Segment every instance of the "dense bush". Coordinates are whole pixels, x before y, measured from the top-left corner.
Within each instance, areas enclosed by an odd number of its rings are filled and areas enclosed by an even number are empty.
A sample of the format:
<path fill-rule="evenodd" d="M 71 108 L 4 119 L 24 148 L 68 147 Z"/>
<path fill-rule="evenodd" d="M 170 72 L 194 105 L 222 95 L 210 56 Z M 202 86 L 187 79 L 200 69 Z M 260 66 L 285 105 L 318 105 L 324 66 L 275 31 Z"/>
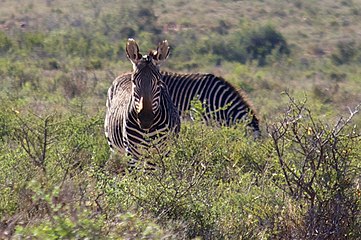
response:
<path fill-rule="evenodd" d="M 47 34 L 36 32 L 21 32 L 14 35 L 14 42 L 5 34 L 1 32 L 0 39 L 0 52 L 9 54 L 9 50 L 12 49 L 11 53 L 14 53 L 18 55 L 29 56 L 42 59 L 51 58 L 78 57 L 96 57 L 104 59 L 114 59 L 116 51 L 115 44 L 114 46 L 109 43 L 106 38 L 98 34 L 90 34 L 86 32 L 68 30 L 70 31 L 55 31 Z"/>
<path fill-rule="evenodd" d="M 255 229 L 259 222 L 270 222 L 261 229 L 259 234 L 266 234 L 267 230 L 271 229 L 274 216 L 273 208 L 279 203 L 271 196 L 276 189 L 263 190 L 262 184 L 270 183 L 270 179 L 265 179 L 260 172 L 265 171 L 265 161 L 266 149 L 255 152 L 256 143 L 249 139 L 243 137 L 244 131 L 242 127 L 238 129 L 213 129 L 200 123 L 193 125 L 185 124 L 179 138 L 172 143 L 171 154 L 165 158 L 156 154 L 154 157 L 160 169 L 152 174 L 132 173 L 120 180 L 112 181 L 102 179 L 100 187 L 105 193 L 105 202 L 113 204 L 109 206 L 117 212 L 127 209 L 133 209 L 150 214 L 158 219 L 163 226 L 170 226 L 176 229 L 181 227 L 188 237 L 201 236 L 206 239 L 211 238 L 243 236 L 249 238 L 257 234 L 250 229 Z M 266 206 L 264 211 L 258 212 L 261 208 Z M 249 215 L 253 215 L 250 223 Z M 110 179 L 115 178 L 109 175 Z M 182 226 L 177 226 L 180 222 Z M 252 203 L 248 202 L 253 199 Z"/>
<path fill-rule="evenodd" d="M 2 31 L 0 31 L 0 53 L 4 54 L 5 53 L 9 51 L 12 47 L 13 44 L 10 38 Z"/>
<path fill-rule="evenodd" d="M 360 234 L 360 220 L 359 216 L 360 200 L 358 194 L 357 183 L 360 172 L 359 152 L 361 136 L 358 129 L 349 125 L 350 121 L 360 109 L 355 109 L 348 118 L 340 119 L 335 125 L 330 126 L 315 119 L 310 110 L 306 107 L 304 102 L 299 103 L 290 97 L 291 104 L 281 121 L 271 127 L 270 132 L 273 142 L 273 147 L 278 160 L 279 173 L 274 179 L 276 184 L 290 197 L 298 202 L 302 209 L 300 209 L 301 219 L 288 219 L 281 227 L 280 232 L 283 237 L 295 239 L 356 239 Z M 292 221 L 299 223 L 296 229 Z"/>
<path fill-rule="evenodd" d="M 274 27 L 267 25 L 254 29 L 248 29 L 232 33 L 225 37 L 214 36 L 205 42 L 204 46 L 201 50 L 201 52 L 206 52 L 210 51 L 214 54 L 219 56 L 226 60 L 233 61 L 237 61 L 243 63 L 254 60 L 257 61 L 260 66 L 264 66 L 267 63 L 265 58 L 274 51 L 280 55 L 288 55 L 290 52 L 287 42 L 280 32 L 276 31 Z"/>
<path fill-rule="evenodd" d="M 337 48 L 336 52 L 331 55 L 331 58 L 334 63 L 338 65 L 347 64 L 353 62 L 361 62 L 361 46 L 360 44 L 355 42 L 356 41 L 341 41 L 337 43 Z"/>
<path fill-rule="evenodd" d="M 3 216 L 17 215 L 12 224 L 6 223 L 6 230 L 22 237 L 49 238 L 92 238 L 106 236 L 112 238 L 116 236 L 133 237 L 151 236 L 155 238 L 169 234 L 178 238 L 193 238 L 199 236 L 205 239 L 222 238 L 238 238 L 251 239 L 284 237 L 298 239 L 323 237 L 357 239 L 361 222 L 358 216 L 360 203 L 356 186 L 360 170 L 360 135 L 349 124 L 353 115 L 331 127 L 315 120 L 304 103 L 298 103 L 291 98 L 289 108 L 279 121 L 269 126 L 270 138 L 256 142 L 244 136 L 243 125 L 232 128 L 216 128 L 199 123 L 184 123 L 179 137 L 170 143 L 170 153 L 167 157 L 155 152 L 153 158 L 159 169 L 151 173 L 138 171 L 122 174 L 128 158 L 116 155 L 109 159 L 109 151 L 101 130 L 102 116 L 89 117 L 74 114 L 70 116 L 52 115 L 41 117 L 3 107 L 0 124 L 4 127 L 1 133 L 1 185 L 0 211 Z M 21 222 L 30 224 L 22 226 Z"/>

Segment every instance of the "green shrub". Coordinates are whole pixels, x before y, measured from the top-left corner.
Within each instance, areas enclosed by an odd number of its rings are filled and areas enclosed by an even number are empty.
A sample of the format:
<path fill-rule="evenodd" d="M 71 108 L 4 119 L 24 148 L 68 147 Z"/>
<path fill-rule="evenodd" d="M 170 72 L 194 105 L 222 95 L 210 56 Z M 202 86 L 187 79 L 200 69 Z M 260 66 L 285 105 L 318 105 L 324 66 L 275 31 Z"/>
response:
<path fill-rule="evenodd" d="M 171 141 L 168 155 L 153 152 L 152 159 L 159 168 L 152 172 L 135 171 L 123 174 L 128 158 L 117 155 L 109 159 L 109 150 L 102 132 L 103 114 L 91 117 L 82 114 L 38 116 L 3 106 L 0 115 L 1 132 L 0 145 L 0 211 L 6 220 L 16 213 L 19 218 L 10 231 L 20 237 L 31 237 L 36 239 L 79 238 L 139 238 L 143 237 L 160 238 L 169 235 L 179 238 L 193 238 L 198 237 L 223 239 L 234 238 L 249 239 L 326 237 L 335 236 L 342 238 L 357 239 L 361 223 L 357 215 L 360 203 L 356 186 L 360 167 L 359 137 L 356 130 L 347 127 L 352 118 L 344 122 L 340 121 L 333 128 L 315 120 L 306 106 L 291 99 L 290 107 L 276 124 L 271 125 L 268 132 L 272 138 L 255 141 L 244 136 L 244 126 L 218 128 L 205 125 L 197 120 L 193 123 L 184 122 L 179 137 Z M 20 222 L 27 223 L 21 227 Z"/>
<path fill-rule="evenodd" d="M 2 31 L 0 31 L 0 53 L 2 53 L 3 54 L 8 52 L 13 46 L 13 44 L 10 38 Z"/>
<path fill-rule="evenodd" d="M 350 125 L 350 121 L 359 110 L 355 109 L 348 118 L 339 120 L 335 125 L 330 126 L 314 119 L 310 110 L 306 107 L 304 102 L 298 102 L 291 98 L 291 103 L 283 118 L 277 123 L 272 125 L 270 132 L 273 142 L 274 153 L 278 163 L 278 173 L 275 178 L 276 184 L 286 194 L 300 205 L 302 205 L 303 211 L 298 217 L 287 217 L 288 221 L 279 226 L 280 233 L 283 237 L 302 239 L 306 238 L 341 239 L 357 239 L 360 233 L 360 218 L 356 216 L 359 214 L 360 202 L 357 195 L 357 180 L 361 173 L 359 163 L 360 154 L 359 150 L 360 134 Z M 300 224 L 296 227 L 292 226 L 295 222 Z"/>
<path fill-rule="evenodd" d="M 47 60 L 47 64 L 42 68 L 46 69 L 51 70 L 56 70 L 61 68 L 60 64 L 57 59 L 53 58 Z"/>
<path fill-rule="evenodd" d="M 43 33 L 39 32 L 25 32 L 19 35 L 20 39 L 19 45 L 30 51 L 31 51 L 35 48 L 43 48 L 44 46 L 44 41 L 46 37 L 47 36 Z"/>
<path fill-rule="evenodd" d="M 7 113 L 6 126 L 2 131 L 1 152 L 1 163 L 2 173 L 0 176 L 2 187 L 1 192 L 0 212 L 9 213 L 11 212 L 6 203 L 15 201 L 17 208 L 26 211 L 29 206 L 24 203 L 32 198 L 31 194 L 24 196 L 24 193 L 28 192 L 27 183 L 32 180 L 40 183 L 44 192 L 56 185 L 68 181 L 70 177 L 74 182 L 83 168 L 87 166 L 90 161 L 99 161 L 96 156 L 101 156 L 101 162 L 106 159 L 108 148 L 104 153 L 104 145 L 97 144 L 101 142 L 97 138 L 99 131 L 99 119 L 95 118 L 86 119 L 81 117 L 72 117 L 61 119 L 56 115 L 41 117 L 31 114 L 24 113 L 17 110 L 12 111 L 6 110 L 6 106 L 4 106 Z"/>
<path fill-rule="evenodd" d="M 334 64 L 338 65 L 347 64 L 354 61 L 359 57 L 360 59 L 361 53 L 361 46 L 354 41 L 341 41 L 337 43 L 337 51 L 331 55 L 331 58 L 334 63 Z"/>
<path fill-rule="evenodd" d="M 258 29 L 249 32 L 245 34 L 246 44 L 246 50 L 248 55 L 251 60 L 257 60 L 261 66 L 266 64 L 266 56 L 271 54 L 273 50 L 277 50 L 281 54 L 289 54 L 290 52 L 285 39 L 282 35 L 271 26 L 265 26 Z"/>
<path fill-rule="evenodd" d="M 274 211 L 281 202 L 274 201 L 275 188 L 262 189 L 263 184 L 270 183 L 270 179 L 265 179 L 261 173 L 267 172 L 265 159 L 266 149 L 255 152 L 256 143 L 244 137 L 243 127 L 232 129 L 224 128 L 220 129 L 208 127 L 200 123 L 193 124 L 184 124 L 180 136 L 172 145 L 169 157 L 165 157 L 155 154 L 153 158 L 159 167 L 157 171 L 150 174 L 139 172 L 133 172 L 119 179 L 106 172 L 98 176 L 100 191 L 104 191 L 105 195 L 104 202 L 111 203 L 110 207 L 114 212 L 131 209 L 149 214 L 157 218 L 159 223 L 174 230 L 179 229 L 186 234 L 186 238 L 193 238 L 199 236 L 203 238 L 223 238 L 244 237 L 250 239 L 259 236 L 266 236 L 268 231 L 273 228 L 272 223 L 276 214 Z M 263 227 L 258 228 L 262 221 Z"/>
<path fill-rule="evenodd" d="M 93 58 L 88 61 L 90 62 L 87 62 L 85 68 L 88 70 L 97 70 L 102 68 L 102 60 L 97 58 L 98 59 Z"/>
<path fill-rule="evenodd" d="M 71 199 L 65 199 L 71 190 L 66 187 L 72 188 L 74 186 L 56 186 L 51 190 L 44 189 L 44 184 L 36 181 L 33 181 L 28 184 L 28 188 L 32 190 L 33 194 L 33 201 L 45 206 L 46 212 L 46 219 L 34 219 L 32 224 L 24 227 L 18 226 L 14 235 L 18 238 L 49 239 L 119 239 L 119 237 L 130 238 L 159 238 L 165 235 L 164 231 L 155 223 L 141 216 L 128 212 L 122 214 L 118 214 L 114 216 L 98 213 L 95 214 L 89 203 L 85 204 Z M 69 206 L 65 205 L 66 201 Z"/>
<path fill-rule="evenodd" d="M 254 60 L 257 61 L 260 66 L 264 66 L 266 63 L 266 57 L 276 51 L 280 56 L 289 54 L 290 50 L 286 41 L 282 34 L 275 30 L 272 26 L 267 25 L 262 27 L 235 32 L 225 37 L 214 36 L 205 41 L 204 47 L 199 50 L 203 52 L 211 51 L 211 53 L 218 55 L 228 61 L 237 61 L 243 63 Z"/>

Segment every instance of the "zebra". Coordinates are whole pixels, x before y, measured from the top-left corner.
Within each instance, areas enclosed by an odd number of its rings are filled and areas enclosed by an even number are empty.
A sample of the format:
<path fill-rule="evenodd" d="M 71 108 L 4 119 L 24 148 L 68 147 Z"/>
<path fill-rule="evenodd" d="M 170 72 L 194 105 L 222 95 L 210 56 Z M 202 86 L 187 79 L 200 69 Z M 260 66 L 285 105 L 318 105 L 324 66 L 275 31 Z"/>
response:
<path fill-rule="evenodd" d="M 230 126 L 245 120 L 248 127 L 252 129 L 254 138 L 258 138 L 260 135 L 259 120 L 243 92 L 235 89 L 232 85 L 222 78 L 208 73 L 194 73 L 184 74 L 162 71 L 163 81 L 166 83 L 173 102 L 177 108 L 182 118 L 189 118 L 192 100 L 197 99 L 202 102 L 205 112 L 201 115 L 207 124 L 212 120 L 213 120 L 220 125 L 225 126 Z"/>
<path fill-rule="evenodd" d="M 138 161 L 155 150 L 161 153 L 168 140 L 171 135 L 177 135 L 180 130 L 180 116 L 170 97 L 167 87 L 163 80 L 163 75 L 160 73 L 159 66 L 168 56 L 169 52 L 169 46 L 167 40 L 159 43 L 157 50 L 151 50 L 148 55 L 142 56 L 139 52 L 139 48 L 134 39 L 128 39 L 126 46 L 126 53 L 133 66 L 133 72 L 120 75 L 113 82 L 109 89 L 106 104 L 106 113 L 104 127 L 106 136 L 111 149 L 123 153 L 130 155 L 131 159 L 128 163 L 129 169 L 135 169 Z M 147 162 L 145 166 L 151 168 L 156 167 L 151 162 Z"/>

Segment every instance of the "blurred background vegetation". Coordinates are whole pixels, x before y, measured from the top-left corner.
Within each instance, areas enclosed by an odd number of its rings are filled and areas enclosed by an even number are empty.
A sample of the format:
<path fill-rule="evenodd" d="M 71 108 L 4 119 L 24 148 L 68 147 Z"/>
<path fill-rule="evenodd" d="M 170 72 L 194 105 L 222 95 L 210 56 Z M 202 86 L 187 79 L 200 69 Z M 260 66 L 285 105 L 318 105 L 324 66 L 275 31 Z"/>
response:
<path fill-rule="evenodd" d="M 360 118 L 355 107 L 361 102 L 361 0 L 330 1 L 244 0 L 145 1 L 105 0 L 0 0 L 0 238 L 31 236 L 36 239 L 71 239 L 164 238 L 245 239 L 356 239 L 361 235 L 360 204 Z M 128 37 L 135 38 L 144 52 L 155 47 L 160 40 L 167 39 L 171 46 L 171 55 L 162 70 L 182 72 L 209 72 L 222 76 L 234 85 L 247 93 L 260 117 L 264 138 L 255 143 L 246 138 L 239 129 L 215 129 L 198 124 L 184 124 L 180 138 L 174 145 L 173 154 L 163 163 L 165 173 L 155 173 L 151 176 L 138 173 L 122 178 L 116 170 L 123 162 L 112 159 L 108 161 L 110 155 L 102 129 L 107 89 L 116 76 L 132 69 L 123 50 Z"/>

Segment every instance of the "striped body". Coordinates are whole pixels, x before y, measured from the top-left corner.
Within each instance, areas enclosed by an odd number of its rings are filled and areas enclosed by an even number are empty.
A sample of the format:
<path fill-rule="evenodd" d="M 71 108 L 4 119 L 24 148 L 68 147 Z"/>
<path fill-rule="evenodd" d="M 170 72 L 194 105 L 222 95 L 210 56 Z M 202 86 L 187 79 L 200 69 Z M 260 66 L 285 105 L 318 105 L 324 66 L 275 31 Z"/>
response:
<path fill-rule="evenodd" d="M 138 159 L 146 155 L 148 151 L 157 151 L 161 151 L 166 143 L 166 138 L 169 137 L 169 132 L 179 133 L 180 128 L 180 121 L 177 109 L 176 109 L 171 100 L 166 87 L 163 82 L 160 85 L 161 90 L 160 95 L 160 109 L 156 113 L 153 126 L 148 131 L 141 128 L 137 120 L 137 114 L 135 110 L 135 105 L 132 99 L 132 91 L 131 74 L 123 74 L 115 79 L 112 85 L 108 90 L 107 109 L 105 124 L 105 130 L 109 145 L 113 150 L 128 153 L 136 159 Z M 149 149 L 154 148 L 153 150 Z"/>
<path fill-rule="evenodd" d="M 174 134 L 178 133 L 180 129 L 180 118 L 178 112 L 171 99 L 166 86 L 162 79 L 162 75 L 159 71 L 158 67 L 159 61 L 164 60 L 168 54 L 168 46 L 166 40 L 161 44 L 157 50 L 152 52 L 148 55 L 143 56 L 139 54 L 139 50 L 134 40 L 128 40 L 127 51 L 128 57 L 133 64 L 134 72 L 123 74 L 115 79 L 108 91 L 107 106 L 105 121 L 105 134 L 111 149 L 121 152 L 125 152 L 132 157 L 129 163 L 131 168 L 134 168 L 139 159 L 147 157 L 154 152 L 164 155 L 165 146 L 169 137 Z"/>
<path fill-rule="evenodd" d="M 230 126 L 242 121 L 246 121 L 248 126 L 252 129 L 255 137 L 260 136 L 259 121 L 250 105 L 246 100 L 243 94 L 236 90 L 232 85 L 221 78 L 210 74 L 190 73 L 192 74 L 182 74 L 167 72 L 162 72 L 164 82 L 167 84 L 172 100 L 183 118 L 189 117 L 189 111 L 191 107 L 191 101 L 196 98 L 201 101 L 205 110 L 203 117 L 206 122 L 208 122 L 212 119 L 221 125 Z"/>

